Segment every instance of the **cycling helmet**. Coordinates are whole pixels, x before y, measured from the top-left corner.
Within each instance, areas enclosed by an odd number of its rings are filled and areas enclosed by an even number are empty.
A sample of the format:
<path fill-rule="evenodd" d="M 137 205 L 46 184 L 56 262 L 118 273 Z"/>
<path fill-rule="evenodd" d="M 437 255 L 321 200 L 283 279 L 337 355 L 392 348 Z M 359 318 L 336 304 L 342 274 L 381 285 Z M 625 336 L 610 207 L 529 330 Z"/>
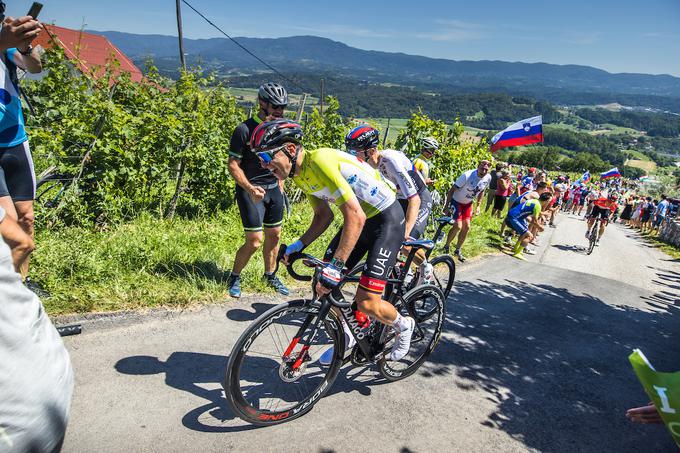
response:
<path fill-rule="evenodd" d="M 420 141 L 420 147 L 421 149 L 432 150 L 433 153 L 439 149 L 439 145 L 438 141 L 434 138 L 430 137 L 425 137 L 427 138 L 422 138 Z"/>
<path fill-rule="evenodd" d="M 258 93 L 258 97 L 263 100 L 273 105 L 279 106 L 288 104 L 288 95 L 286 89 L 282 86 L 276 83 L 269 82 L 264 84 L 259 87 Z"/>
<path fill-rule="evenodd" d="M 353 154 L 351 150 L 366 150 L 378 146 L 380 137 L 380 132 L 376 129 L 367 124 L 363 124 L 356 127 L 347 134 L 345 138 L 345 144 L 348 151 Z"/>
<path fill-rule="evenodd" d="M 287 119 L 278 119 L 272 121 L 264 122 L 257 126 L 252 135 L 250 143 L 250 147 L 254 152 L 270 150 L 289 142 L 297 144 L 300 144 L 303 136 L 302 128 L 299 124 Z"/>

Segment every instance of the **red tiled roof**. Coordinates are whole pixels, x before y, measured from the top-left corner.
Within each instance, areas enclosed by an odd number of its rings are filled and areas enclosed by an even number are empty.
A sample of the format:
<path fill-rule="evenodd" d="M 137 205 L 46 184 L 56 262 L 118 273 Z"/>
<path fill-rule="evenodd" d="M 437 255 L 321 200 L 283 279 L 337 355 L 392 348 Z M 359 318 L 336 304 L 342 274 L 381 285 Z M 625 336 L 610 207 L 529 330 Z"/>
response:
<path fill-rule="evenodd" d="M 115 73 L 125 72 L 130 74 L 131 80 L 139 82 L 144 78 L 142 73 L 127 56 L 104 36 L 96 35 L 78 30 L 73 30 L 53 25 L 43 24 L 46 31 L 40 34 L 38 38 L 34 41 L 34 45 L 41 45 L 44 49 L 52 46 L 50 39 L 54 38 L 64 50 L 66 55 L 82 72 L 86 72 L 96 77 L 102 76 L 107 62 L 114 58 L 120 62 L 120 67 Z M 95 72 L 96 67 L 100 68 Z"/>

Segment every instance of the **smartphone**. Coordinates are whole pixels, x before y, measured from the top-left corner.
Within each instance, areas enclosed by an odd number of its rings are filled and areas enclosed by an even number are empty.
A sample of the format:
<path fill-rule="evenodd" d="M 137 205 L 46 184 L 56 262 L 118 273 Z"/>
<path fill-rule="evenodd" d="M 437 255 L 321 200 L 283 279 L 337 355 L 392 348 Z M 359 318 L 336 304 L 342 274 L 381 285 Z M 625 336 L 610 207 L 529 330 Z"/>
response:
<path fill-rule="evenodd" d="M 32 17 L 33 19 L 37 19 L 38 15 L 40 12 L 43 6 L 43 4 L 38 2 L 33 2 L 33 3 L 28 12 L 27 15 Z"/>

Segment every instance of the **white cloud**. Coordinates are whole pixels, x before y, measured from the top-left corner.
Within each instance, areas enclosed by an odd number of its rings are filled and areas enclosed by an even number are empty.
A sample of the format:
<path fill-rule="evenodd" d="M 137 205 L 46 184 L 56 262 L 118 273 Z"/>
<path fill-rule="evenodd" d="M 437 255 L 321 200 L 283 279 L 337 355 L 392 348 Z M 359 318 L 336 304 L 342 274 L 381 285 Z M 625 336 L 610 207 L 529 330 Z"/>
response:
<path fill-rule="evenodd" d="M 435 30 L 428 32 L 417 33 L 412 36 L 421 39 L 427 39 L 435 41 L 446 41 L 457 42 L 482 39 L 487 38 L 486 26 L 479 24 L 457 20 L 443 19 L 439 19 L 434 22 L 438 25 Z"/>

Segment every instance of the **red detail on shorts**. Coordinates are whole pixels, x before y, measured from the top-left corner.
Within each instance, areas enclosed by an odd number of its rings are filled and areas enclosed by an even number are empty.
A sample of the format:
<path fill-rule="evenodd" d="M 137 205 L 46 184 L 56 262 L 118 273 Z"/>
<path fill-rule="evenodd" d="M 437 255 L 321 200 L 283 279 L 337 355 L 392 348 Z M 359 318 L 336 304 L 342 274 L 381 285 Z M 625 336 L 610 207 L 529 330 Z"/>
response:
<path fill-rule="evenodd" d="M 458 202 L 454 202 L 455 204 L 455 210 L 453 214 L 454 216 L 453 220 L 470 220 L 472 217 L 472 209 L 473 203 L 463 204 Z"/>
<path fill-rule="evenodd" d="M 376 279 L 365 275 L 362 275 L 359 282 L 360 287 L 368 291 L 379 293 L 381 293 L 384 291 L 386 284 L 385 280 Z"/>

